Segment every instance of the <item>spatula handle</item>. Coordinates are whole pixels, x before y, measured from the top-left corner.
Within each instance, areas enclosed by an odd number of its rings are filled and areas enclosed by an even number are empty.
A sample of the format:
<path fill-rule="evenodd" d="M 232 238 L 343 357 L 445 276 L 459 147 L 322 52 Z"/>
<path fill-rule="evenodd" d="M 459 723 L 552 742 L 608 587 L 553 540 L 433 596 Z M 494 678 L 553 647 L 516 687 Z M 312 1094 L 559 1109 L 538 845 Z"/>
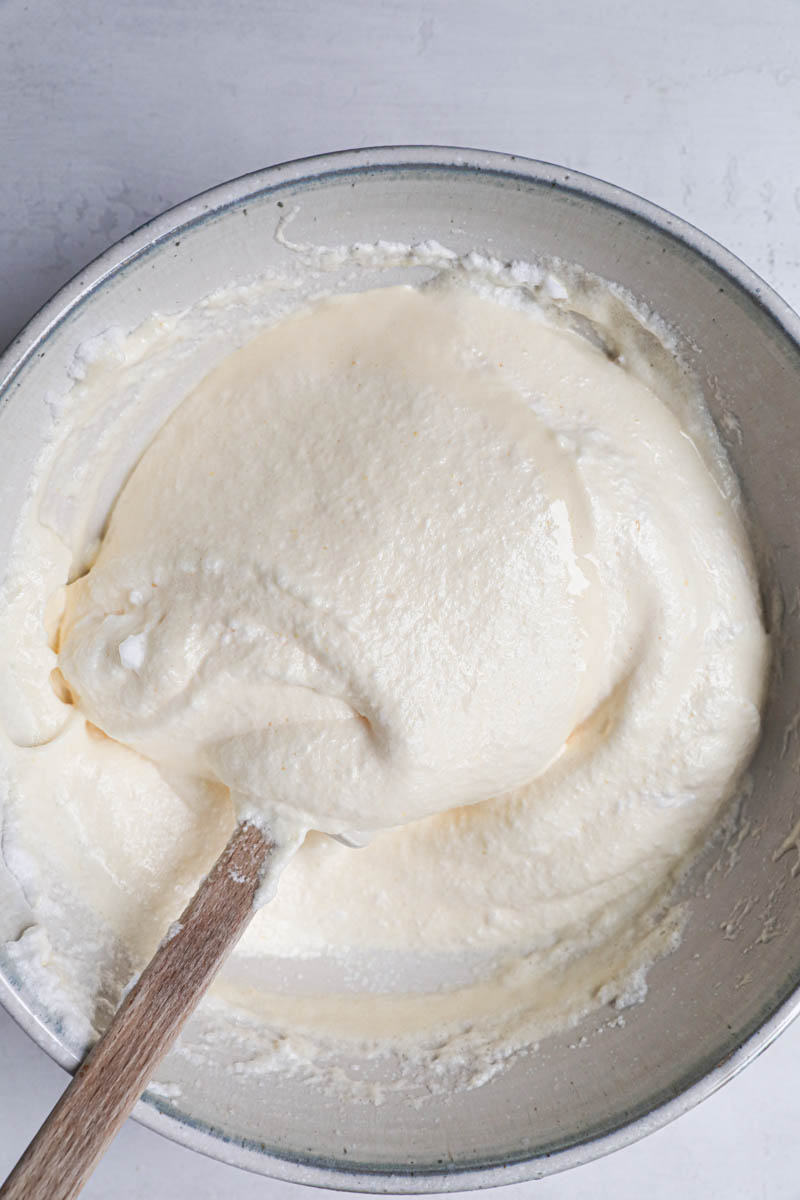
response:
<path fill-rule="evenodd" d="M 47 1119 L 0 1190 L 1 1200 L 70 1200 L 75 1197 L 135 1103 L 251 917 L 254 898 L 274 844 L 253 824 L 238 825 L 223 853 L 122 1004 L 104 1035 L 89 1053 Z"/>

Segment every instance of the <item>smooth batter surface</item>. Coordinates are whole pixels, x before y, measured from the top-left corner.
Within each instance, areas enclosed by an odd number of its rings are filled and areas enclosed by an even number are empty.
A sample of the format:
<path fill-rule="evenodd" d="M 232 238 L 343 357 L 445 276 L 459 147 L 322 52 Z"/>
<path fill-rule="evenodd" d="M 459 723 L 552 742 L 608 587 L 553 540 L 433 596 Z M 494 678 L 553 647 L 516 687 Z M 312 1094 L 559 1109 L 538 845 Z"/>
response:
<path fill-rule="evenodd" d="M 574 453 L 521 397 L 516 371 L 529 320 L 474 297 L 395 288 L 361 297 L 337 298 L 284 322 L 223 363 L 175 413 L 125 485 L 92 571 L 69 588 L 60 637 L 59 666 L 82 713 L 108 734 L 162 765 L 223 783 L 246 811 L 261 806 L 269 825 L 275 808 L 327 833 L 395 826 L 524 785 L 544 771 L 613 685 L 615 665 L 606 582 L 598 579 L 590 499 Z M 505 317 L 499 338 L 480 337 L 487 318 Z M 627 635 L 636 640 L 643 615 L 637 610 Z M 522 353 L 548 356 L 533 340 Z"/>
<path fill-rule="evenodd" d="M 421 290 L 404 286 L 324 301 L 276 326 L 224 361 L 176 411 L 145 453 L 119 497 L 93 566 L 56 601 L 54 650 L 31 649 L 28 696 L 48 654 L 63 698 L 60 732 L 10 754 L 18 840 L 81 885 L 84 901 L 139 964 L 153 947 L 232 827 L 234 810 L 301 830 L 377 832 L 365 849 L 352 850 L 313 832 L 283 872 L 276 899 L 256 917 L 218 990 L 259 1024 L 332 1038 L 428 1035 L 438 1024 L 540 1009 L 563 1019 L 624 989 L 623 975 L 653 954 L 653 912 L 735 785 L 757 737 L 767 655 L 750 555 L 725 469 L 650 386 L 587 340 L 532 311 L 447 278 Z M 292 972 L 296 960 L 325 965 L 318 984 Z M 55 722 L 52 693 L 41 702 L 42 725 Z M 368 995 L 358 1011 L 337 996 Z"/>

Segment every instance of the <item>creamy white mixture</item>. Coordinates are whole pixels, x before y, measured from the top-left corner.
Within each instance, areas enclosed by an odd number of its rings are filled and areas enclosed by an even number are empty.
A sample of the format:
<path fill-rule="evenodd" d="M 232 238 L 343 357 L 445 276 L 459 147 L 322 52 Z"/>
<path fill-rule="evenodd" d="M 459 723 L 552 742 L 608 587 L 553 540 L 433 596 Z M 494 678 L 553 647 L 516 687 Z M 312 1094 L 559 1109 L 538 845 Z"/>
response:
<path fill-rule="evenodd" d="M 474 289 L 454 269 L 422 288 L 395 287 L 323 300 L 272 327 L 217 365 L 163 425 L 124 484 L 98 549 L 103 490 L 57 468 L 43 486 L 5 597 L 15 654 L 3 687 L 10 785 L 5 852 L 43 918 L 70 895 L 89 949 L 51 950 L 53 968 L 84 1000 L 113 974 L 143 963 L 229 834 L 236 814 L 264 822 L 301 845 L 216 988 L 255 1041 L 264 1030 L 326 1041 L 404 1042 L 409 1055 L 447 1028 L 468 1029 L 485 1061 L 625 991 L 633 971 L 669 947 L 681 917 L 662 908 L 671 886 L 734 788 L 757 737 L 767 654 L 751 558 L 730 473 L 711 432 L 675 385 L 624 353 L 612 355 L 512 292 Z M 146 336 L 126 363 L 97 363 L 78 390 L 73 411 L 89 415 L 149 361 Z M 81 424 L 67 408 L 64 462 L 74 461 Z M 366 848 L 350 850 L 325 834 L 371 834 Z"/>
<path fill-rule="evenodd" d="M 398 826 L 436 812 L 493 798 L 541 775 L 614 687 L 641 637 L 651 598 L 637 595 L 624 615 L 613 610 L 619 576 L 604 577 L 589 492 L 568 434 L 521 397 L 527 355 L 548 360 L 547 376 L 537 380 L 558 406 L 568 399 L 557 379 L 574 347 L 555 341 L 524 317 L 462 291 L 446 294 L 403 287 L 328 301 L 279 325 L 224 362 L 174 414 L 126 483 L 92 570 L 68 589 L 58 663 L 80 711 L 107 734 L 163 766 L 223 783 L 246 812 L 256 804 L 270 825 L 275 809 L 325 833 Z"/>

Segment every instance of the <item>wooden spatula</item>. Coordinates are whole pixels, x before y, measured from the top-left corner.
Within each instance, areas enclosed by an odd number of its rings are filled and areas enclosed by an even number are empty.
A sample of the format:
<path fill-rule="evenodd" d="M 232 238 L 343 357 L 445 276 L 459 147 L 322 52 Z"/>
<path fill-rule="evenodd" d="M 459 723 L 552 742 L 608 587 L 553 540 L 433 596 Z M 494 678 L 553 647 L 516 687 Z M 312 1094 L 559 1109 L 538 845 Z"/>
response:
<path fill-rule="evenodd" d="M 255 894 L 266 873 L 275 844 L 253 823 L 238 824 L 222 854 L 122 1004 L 108 1029 L 89 1053 L 65 1091 L 0 1190 L 1 1200 L 69 1200 L 77 1195 L 182 1028 L 251 918 Z"/>

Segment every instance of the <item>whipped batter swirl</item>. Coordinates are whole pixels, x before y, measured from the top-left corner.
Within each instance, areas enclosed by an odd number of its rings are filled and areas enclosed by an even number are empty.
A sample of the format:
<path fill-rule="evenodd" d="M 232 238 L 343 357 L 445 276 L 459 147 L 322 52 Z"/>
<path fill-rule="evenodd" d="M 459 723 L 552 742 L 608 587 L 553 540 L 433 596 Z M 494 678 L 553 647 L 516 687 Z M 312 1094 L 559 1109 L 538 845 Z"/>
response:
<path fill-rule="evenodd" d="M 313 1076 L 343 1037 L 380 1044 L 428 1038 L 442 1076 L 446 1044 L 456 1071 L 479 1077 L 540 1035 L 625 990 L 624 978 L 673 944 L 680 922 L 655 920 L 690 857 L 733 792 L 758 736 L 768 656 L 751 554 L 733 477 L 707 420 L 694 412 L 677 372 L 659 371 L 654 337 L 595 281 L 598 312 L 632 321 L 633 333 L 610 325 L 611 355 L 568 327 L 569 298 L 552 319 L 516 289 L 466 282 L 458 268 L 422 287 L 397 286 L 313 302 L 226 356 L 183 401 L 174 375 L 226 304 L 139 336 L 128 359 L 99 363 L 86 374 L 22 542 L 9 625 L 20 629 L 4 717 L 9 775 L 6 844 L 46 926 L 70 887 L 80 898 L 58 929 L 75 926 L 61 960 L 83 1012 L 93 1012 L 92 979 L 105 978 L 118 951 L 99 948 L 108 929 L 134 965 L 145 961 L 239 819 L 255 819 L 297 845 L 306 830 L 373 835 L 357 852 L 311 832 L 285 867 L 275 901 L 257 915 L 215 990 L 249 1012 L 248 1036 L 269 1065 L 294 1047 Z M 172 412 L 118 488 L 109 486 L 120 428 L 133 429 L 138 412 Z M 58 640 L 48 645 L 41 620 L 46 598 L 77 562 L 92 568 L 67 587 Z M 117 495 L 98 551 L 83 531 L 98 497 Z M 95 464 L 85 452 L 84 410 L 103 445 Z M 50 672 L 58 664 L 65 703 L 52 694 Z M 305 993 L 314 962 L 322 983 Z"/>

